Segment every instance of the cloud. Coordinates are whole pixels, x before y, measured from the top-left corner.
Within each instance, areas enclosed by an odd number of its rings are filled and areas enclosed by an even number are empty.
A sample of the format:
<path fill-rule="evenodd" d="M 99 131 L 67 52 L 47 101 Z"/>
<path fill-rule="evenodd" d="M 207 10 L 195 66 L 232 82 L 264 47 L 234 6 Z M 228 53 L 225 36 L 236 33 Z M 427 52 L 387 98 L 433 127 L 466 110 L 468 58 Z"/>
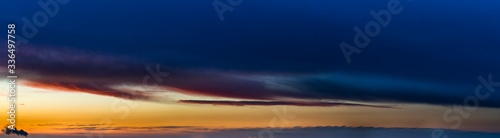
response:
<path fill-rule="evenodd" d="M 44 81 L 46 82 L 36 81 L 28 81 L 23 83 L 23 85 L 40 88 L 54 90 L 67 91 L 84 92 L 92 94 L 96 94 L 105 96 L 109 96 L 127 99 L 134 100 L 146 100 L 151 99 L 151 96 L 147 94 L 149 93 L 144 92 L 136 91 L 117 90 L 112 88 L 106 84 L 100 83 L 94 84 L 96 83 L 80 83 L 54 82 L 50 82 Z"/>
<path fill-rule="evenodd" d="M 64 124 L 56 123 L 46 123 L 44 124 L 36 124 L 36 126 L 59 126 Z"/>
<path fill-rule="evenodd" d="M 222 68 L 183 68 L 161 63 L 157 70 L 155 64 L 145 64 L 147 60 L 141 61 L 137 59 L 133 60 L 116 58 L 121 55 L 113 56 L 104 54 L 88 53 L 72 49 L 67 51 L 51 50 L 52 56 L 48 56 L 41 54 L 25 54 L 24 58 L 30 59 L 19 63 L 26 68 L 19 69 L 24 76 L 23 85 L 47 89 L 81 92 L 134 100 L 157 100 L 156 94 L 169 90 L 187 94 L 214 97 L 260 100 L 277 100 L 281 98 L 322 100 L 330 100 L 335 99 L 366 102 L 401 103 L 417 103 L 441 105 L 450 105 L 463 102 L 464 98 L 474 94 L 474 86 L 480 82 L 472 78 L 470 84 L 456 82 L 438 81 L 431 78 L 420 78 L 396 76 L 366 72 L 354 72 L 350 71 L 338 72 L 315 72 L 307 73 L 295 72 L 269 73 L 258 71 L 227 70 Z M 499 95 L 492 95 L 489 100 L 481 101 L 480 107 L 500 107 Z M 169 73 L 169 75 L 161 78 L 161 82 L 152 77 L 152 73 L 146 70 L 148 66 L 155 72 L 159 71 Z M 159 91 L 153 92 L 143 88 L 158 84 Z M 118 90 L 117 86 L 128 86 L 139 87 L 135 89 L 126 87 Z M 25 46 L 26 50 L 32 48 L 37 52 L 39 48 Z M 149 76 L 149 80 L 144 84 L 144 77 Z M 80 57 L 87 57 L 80 54 L 93 55 L 87 58 Z M 70 56 L 65 60 L 59 60 L 65 56 Z M 74 56 L 79 58 L 70 58 Z M 100 60 L 92 60 L 94 58 Z"/>
<path fill-rule="evenodd" d="M 450 105 L 463 102 L 464 98 L 474 94 L 474 86 L 480 82 L 470 78 L 471 83 L 440 81 L 429 78 L 420 78 L 389 75 L 381 73 L 345 71 L 315 72 L 306 73 L 296 72 L 272 72 L 233 70 L 229 70 L 222 68 L 184 68 L 167 64 L 158 64 L 158 70 L 154 64 L 148 64 L 146 59 L 117 58 L 123 56 L 93 52 L 88 52 L 71 48 L 65 50 L 47 49 L 51 56 L 27 52 L 19 54 L 28 60 L 21 61 L 19 66 L 25 66 L 19 70 L 24 75 L 22 84 L 28 86 L 56 90 L 83 92 L 134 100 L 157 100 L 156 94 L 166 91 L 172 91 L 194 95 L 243 99 L 248 100 L 277 100 L 281 98 L 323 100 L 333 100 L 338 99 L 343 100 L 367 102 L 398 103 L 416 103 L 442 105 Z M 500 107 L 499 95 L 492 95 L 489 100 L 481 101 L 480 107 Z M 161 72 L 170 73 L 165 77 L 161 77 L 161 81 L 157 81 L 145 67 L 149 66 L 153 73 Z M 26 51 L 44 51 L 44 49 L 35 47 L 25 46 Z M 144 88 L 152 86 L 157 83 L 159 89 L 154 92 Z M 144 82 L 144 77 L 148 75 L 150 79 Z M 125 87 L 118 89 L 119 86 L 131 86 L 137 88 Z M 69 57 L 64 60 L 59 59 L 64 57 Z"/>
<path fill-rule="evenodd" d="M 97 131 L 104 132 L 108 131 L 112 131 L 115 133 L 134 133 L 134 135 L 140 135 L 144 133 L 145 135 L 149 134 L 160 133 L 175 134 L 182 133 L 193 132 L 211 131 L 212 129 L 196 126 L 152 126 L 146 127 L 120 126 L 100 124 L 99 124 L 97 125 L 71 125 L 60 127 L 53 128 L 51 129 L 60 130 L 80 130 L 88 132 Z"/>
<path fill-rule="evenodd" d="M 468 5 L 469 12 L 462 12 L 463 8 L 446 7 L 447 2 L 430 2 L 412 3 L 412 7 L 405 7 L 405 16 L 400 16 L 375 39 L 371 41 L 370 47 L 363 49 L 362 54 L 355 54 L 351 64 L 347 64 L 338 44 L 344 41 L 352 44 L 353 27 L 371 18 L 370 10 L 387 7 L 377 1 L 360 3 L 345 1 L 303 2 L 290 1 L 270 2 L 254 1 L 247 3 L 248 7 L 240 7 L 239 16 L 233 16 L 221 24 L 213 12 L 213 7 L 189 1 L 173 2 L 169 1 L 159 2 L 152 6 L 130 1 L 118 4 L 111 2 L 103 2 L 99 4 L 115 11 L 105 13 L 85 10 L 90 3 L 78 2 L 65 8 L 65 12 L 58 15 L 62 20 L 52 20 L 44 29 L 51 30 L 30 39 L 29 44 L 19 42 L 16 50 L 16 66 L 19 73 L 29 86 L 51 89 L 81 92 L 137 100 L 148 100 L 155 99 L 155 94 L 147 90 L 127 89 L 116 89 L 116 86 L 126 85 L 142 87 L 144 76 L 151 75 L 144 67 L 160 64 L 162 71 L 171 74 L 161 82 L 151 80 L 149 84 L 157 83 L 163 90 L 173 90 L 183 93 L 205 96 L 234 98 L 248 100 L 277 100 L 281 98 L 323 100 L 336 99 L 369 102 L 400 103 L 413 103 L 443 105 L 462 104 L 465 97 L 473 95 L 478 75 L 500 74 L 499 44 L 494 30 L 500 30 L 497 14 L 498 8 L 494 6 L 496 2 L 485 1 L 473 3 L 462 1 L 453 2 L 457 5 Z M 500 95 L 492 94 L 488 100 L 481 101 L 480 106 L 500 108 Z M 28 8 L 9 10 L 32 13 L 40 9 L 27 6 L 23 3 L 13 2 Z M 250 8 L 253 4 L 269 12 L 260 12 Z M 8 20 L 2 17 L 1 21 L 18 22 L 23 21 Z M 183 6 L 194 7 L 191 9 L 179 8 Z M 0 60 L 6 61 L 8 57 L 2 56 Z M 7 72 L 3 63 L 2 73 Z M 126 10 L 134 7 L 135 11 Z M 7 49 L 0 49 L 5 54 Z M 447 14 L 448 12 L 461 14 Z"/>
<path fill-rule="evenodd" d="M 392 106 L 381 106 L 375 105 L 357 104 L 351 103 L 331 102 L 325 102 L 305 101 L 217 101 L 197 100 L 180 100 L 177 102 L 181 103 L 194 104 L 204 104 L 219 105 L 240 106 L 270 106 L 279 105 L 300 106 L 317 106 L 321 107 L 342 106 L 355 106 L 366 107 L 385 108 L 396 108 Z"/>

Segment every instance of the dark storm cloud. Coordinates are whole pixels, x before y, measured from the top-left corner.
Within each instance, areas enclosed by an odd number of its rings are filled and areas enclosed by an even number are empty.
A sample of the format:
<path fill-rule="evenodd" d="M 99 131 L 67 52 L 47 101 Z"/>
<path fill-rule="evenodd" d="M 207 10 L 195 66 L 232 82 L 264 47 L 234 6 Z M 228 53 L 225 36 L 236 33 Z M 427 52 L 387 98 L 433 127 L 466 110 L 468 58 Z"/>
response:
<path fill-rule="evenodd" d="M 465 0 L 449 2 L 421 1 L 409 3 L 403 0 L 404 12 L 393 17 L 390 25 L 359 54 L 353 55 L 353 63 L 347 64 L 338 46 L 342 40 L 352 44 L 353 27 L 362 25 L 371 19 L 370 11 L 386 8 L 386 2 L 368 1 L 361 3 L 347 0 L 335 1 L 246 1 L 236 11 L 228 13 L 224 22 L 220 22 L 210 2 L 187 1 L 157 1 L 147 4 L 133 1 L 88 3 L 81 1 L 73 1 L 62 8 L 56 18 L 50 18 L 48 25 L 40 29 L 39 34 L 26 44 L 19 44 L 16 67 L 22 74 L 28 85 L 65 90 L 81 91 L 96 94 L 132 99 L 148 100 L 155 96 L 143 90 L 131 90 L 115 89 L 119 85 L 143 86 L 143 77 L 148 74 L 144 67 L 160 64 L 162 71 L 171 74 L 158 85 L 164 88 L 174 88 L 180 92 L 208 96 L 263 100 L 276 100 L 280 98 L 313 99 L 338 99 L 358 101 L 418 103 L 445 105 L 462 104 L 464 98 L 474 94 L 474 89 L 479 83 L 476 76 L 492 73 L 494 81 L 498 80 L 500 42 L 496 37 L 500 31 L 497 1 L 472 2 Z M 500 95 L 494 93 L 485 101 L 481 101 L 480 106 L 491 107 L 500 107 Z M 40 10 L 33 6 L 25 6 L 22 13 Z M 1 21 L 11 20 L 9 16 L 0 17 Z M 0 59 L 6 61 L 6 55 Z M 25 3 L 12 2 L 20 5 Z M 17 21 L 22 26 L 22 21 Z"/>

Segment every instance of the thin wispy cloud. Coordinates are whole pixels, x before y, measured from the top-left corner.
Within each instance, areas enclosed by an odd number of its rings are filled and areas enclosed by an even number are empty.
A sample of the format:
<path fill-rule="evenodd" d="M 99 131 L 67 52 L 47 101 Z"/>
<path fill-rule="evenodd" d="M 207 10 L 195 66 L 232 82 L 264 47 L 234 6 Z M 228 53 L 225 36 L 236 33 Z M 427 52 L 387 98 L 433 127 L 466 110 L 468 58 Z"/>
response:
<path fill-rule="evenodd" d="M 180 100 L 177 102 L 181 103 L 192 104 L 202 104 L 217 105 L 238 106 L 273 106 L 278 105 L 299 106 L 311 106 L 326 107 L 347 106 L 371 107 L 378 108 L 397 108 L 393 106 L 374 105 L 350 103 L 334 102 L 309 101 L 219 101 L 197 100 Z"/>

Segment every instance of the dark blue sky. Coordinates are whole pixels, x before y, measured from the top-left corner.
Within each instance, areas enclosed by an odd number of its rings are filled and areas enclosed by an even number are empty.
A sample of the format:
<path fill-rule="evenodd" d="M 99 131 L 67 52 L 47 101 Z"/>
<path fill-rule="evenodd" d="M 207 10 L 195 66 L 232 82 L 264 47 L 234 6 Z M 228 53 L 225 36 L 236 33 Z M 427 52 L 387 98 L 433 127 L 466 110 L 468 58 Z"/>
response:
<path fill-rule="evenodd" d="M 493 80 L 500 80 L 500 38 L 500 2 L 493 0 L 474 1 L 470 0 L 400 0 L 404 9 L 399 15 L 393 15 L 390 24 L 381 31 L 361 53 L 352 55 L 352 62 L 348 65 L 338 45 L 342 42 L 353 44 L 354 26 L 363 26 L 374 18 L 369 14 L 371 10 L 377 11 L 387 9 L 387 1 L 351 0 L 318 0 L 314 1 L 292 0 L 245 0 L 232 11 L 224 14 L 224 21 L 220 21 L 211 1 L 180 0 L 162 1 L 120 1 L 116 0 L 93 2 L 75 0 L 61 6 L 58 15 L 50 17 L 46 26 L 40 27 L 38 33 L 26 44 L 18 47 L 20 70 L 47 77 L 42 79 L 27 76 L 28 80 L 49 85 L 61 84 L 72 85 L 97 91 L 110 90 L 105 86 L 124 83 L 138 84 L 144 72 L 144 66 L 159 64 L 165 67 L 172 76 L 164 85 L 192 91 L 198 94 L 246 99 L 268 99 L 275 100 L 283 97 L 303 99 L 340 99 L 360 101 L 423 103 L 445 105 L 462 102 L 465 97 L 474 94 L 475 87 L 480 83 L 476 77 L 493 74 Z M 13 22 L 17 23 L 20 30 L 23 23 L 20 17 L 31 19 L 34 13 L 43 10 L 36 3 L 7 0 L 0 3 L 12 5 L 1 9 L 0 21 L 5 24 Z M 492 94 L 490 98 L 481 102 L 481 106 L 500 107 L 500 94 Z M 62 78 L 75 78 L 73 82 Z"/>

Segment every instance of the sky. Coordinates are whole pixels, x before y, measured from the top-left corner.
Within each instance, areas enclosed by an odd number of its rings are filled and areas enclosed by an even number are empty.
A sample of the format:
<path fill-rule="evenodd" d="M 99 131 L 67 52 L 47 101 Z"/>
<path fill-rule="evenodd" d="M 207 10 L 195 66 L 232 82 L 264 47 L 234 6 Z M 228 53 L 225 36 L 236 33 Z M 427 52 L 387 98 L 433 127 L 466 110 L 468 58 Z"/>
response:
<path fill-rule="evenodd" d="M 25 130 L 33 137 L 97 137 L 101 136 L 112 137 L 164 137 L 262 137 L 271 133 L 277 137 L 305 137 L 312 134 L 322 137 L 330 137 L 334 134 L 344 137 L 376 137 L 412 134 L 431 137 L 440 130 L 452 137 L 497 137 L 500 132 L 500 94 L 494 92 L 500 87 L 500 53 L 500 41 L 497 37 L 500 32 L 499 2 L 492 0 L 473 1 L 467 0 L 388 0 L 380 1 L 358 0 L 326 0 L 304 1 L 297 0 L 235 1 L 216 0 L 212 1 L 179 0 L 121 1 L 116 0 L 96 1 L 57 0 L 25 1 L 5 0 L 0 3 L 9 6 L 1 9 L 0 23 L 5 24 L 16 23 L 16 69 L 18 76 L 18 99 L 17 128 Z M 391 4 L 400 8 L 400 12 L 391 14 L 386 25 L 382 25 L 372 14 L 390 10 Z M 359 51 L 346 58 L 341 43 L 356 46 Z M 378 22 L 380 32 L 376 36 L 366 32 L 377 28 L 365 26 Z M 8 85 L 2 86 L 0 97 L 7 98 Z M 0 100 L 2 110 L 8 111 L 8 100 Z M 360 41 L 356 27 L 363 31 L 366 39 Z M 0 72 L 7 75 L 7 64 L 1 63 Z M 8 56 L 0 56 L 0 60 L 8 60 Z M 8 118 L 8 114 L 0 114 L 0 118 Z M 0 42 L 7 43 L 7 39 L 0 37 Z M 2 48 L 1 52 L 7 54 L 7 48 Z M 360 48 L 358 41 L 367 45 Z M 228 11 L 218 13 L 221 7 Z"/>

